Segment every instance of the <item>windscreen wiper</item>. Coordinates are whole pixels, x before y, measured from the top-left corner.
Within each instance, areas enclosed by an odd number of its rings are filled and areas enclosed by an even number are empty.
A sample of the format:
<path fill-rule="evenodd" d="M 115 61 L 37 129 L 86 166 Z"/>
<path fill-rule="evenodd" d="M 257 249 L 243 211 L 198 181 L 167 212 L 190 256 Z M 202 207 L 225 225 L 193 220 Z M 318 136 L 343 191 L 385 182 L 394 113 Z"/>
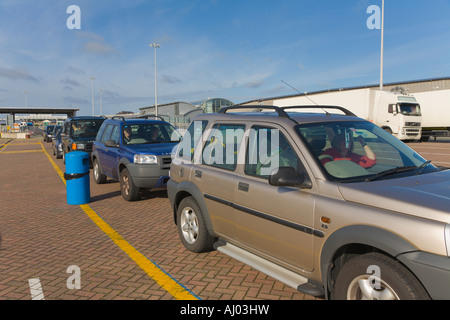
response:
<path fill-rule="evenodd" d="M 367 178 L 366 181 L 368 182 L 373 181 L 386 176 L 391 175 L 398 173 L 415 170 L 419 168 L 416 166 L 405 166 L 403 167 L 397 167 L 383 171 L 379 173 L 372 177 Z"/>
<path fill-rule="evenodd" d="M 418 175 L 421 174 L 426 166 L 431 163 L 431 160 L 429 160 L 425 162 L 416 168 L 420 171 L 417 172 Z"/>

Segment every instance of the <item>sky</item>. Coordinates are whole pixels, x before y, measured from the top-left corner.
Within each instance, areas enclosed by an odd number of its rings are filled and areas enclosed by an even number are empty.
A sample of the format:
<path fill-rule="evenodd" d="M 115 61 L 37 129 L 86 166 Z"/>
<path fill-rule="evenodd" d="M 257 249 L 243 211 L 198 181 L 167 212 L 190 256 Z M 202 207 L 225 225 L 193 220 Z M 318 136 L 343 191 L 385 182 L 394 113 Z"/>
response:
<path fill-rule="evenodd" d="M 0 107 L 42 107 L 79 109 L 78 115 L 92 115 L 92 95 L 94 99 L 94 114 L 111 115 L 121 111 L 139 112 L 139 108 L 155 105 L 155 52 L 156 54 L 157 104 L 181 101 L 190 103 L 211 98 L 225 98 L 237 104 L 251 100 L 296 94 L 291 86 L 302 92 L 380 84 L 380 61 L 381 31 L 376 28 L 380 17 L 372 6 L 382 7 L 382 0 L 113 0 L 0 0 Z M 383 83 L 400 82 L 450 76 L 450 0 L 385 0 L 384 58 Z M 160 48 L 149 47 L 150 43 L 158 43 Z M 78 10 L 71 10 L 72 6 L 77 6 Z"/>

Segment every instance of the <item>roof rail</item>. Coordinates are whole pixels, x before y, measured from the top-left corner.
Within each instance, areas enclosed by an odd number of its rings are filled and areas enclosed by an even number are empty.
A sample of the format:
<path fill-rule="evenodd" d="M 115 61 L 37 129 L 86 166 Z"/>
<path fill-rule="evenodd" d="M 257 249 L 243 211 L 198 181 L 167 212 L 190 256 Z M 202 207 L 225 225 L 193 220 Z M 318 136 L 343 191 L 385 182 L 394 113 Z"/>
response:
<path fill-rule="evenodd" d="M 283 110 L 290 109 L 321 109 L 327 113 L 328 114 L 329 114 L 325 109 L 336 109 L 342 111 L 345 115 L 349 116 L 353 116 L 356 117 L 356 115 L 354 113 L 343 107 L 330 105 L 303 105 L 299 106 L 292 106 L 282 107 Z"/>
<path fill-rule="evenodd" d="M 143 115 L 141 116 L 126 117 L 122 116 L 114 116 L 110 119 L 116 120 L 114 119 L 119 119 L 123 121 L 124 123 L 126 120 L 127 119 L 142 119 L 157 118 L 163 121 L 165 121 L 162 117 L 158 116 L 150 115 Z"/>
<path fill-rule="evenodd" d="M 134 117 L 132 118 L 136 119 L 142 119 L 157 118 L 163 121 L 167 121 L 165 120 L 160 116 L 154 115 L 143 115 Z"/>
<path fill-rule="evenodd" d="M 123 116 L 114 116 L 110 119 L 114 120 L 117 119 L 121 119 L 124 123 L 125 121 L 125 117 Z"/>
<path fill-rule="evenodd" d="M 273 110 L 278 113 L 279 116 L 285 118 L 290 118 L 288 114 L 281 108 L 276 106 L 258 105 L 246 105 L 244 106 L 238 105 L 223 108 L 218 112 L 225 114 L 228 110 L 239 109 L 259 109 L 259 111 L 263 110 L 264 109 L 269 109 Z"/>
<path fill-rule="evenodd" d="M 358 117 L 354 113 L 345 108 L 340 106 L 328 105 L 309 105 L 289 106 L 283 107 L 263 105 L 236 105 L 228 107 L 223 108 L 218 112 L 225 114 L 228 110 L 239 109 L 257 109 L 260 111 L 264 109 L 269 109 L 273 110 L 278 113 L 279 116 L 285 118 L 291 118 L 287 113 L 287 109 L 320 109 L 328 115 L 330 114 L 324 109 L 334 109 L 342 111 L 346 116 L 351 116 Z"/>

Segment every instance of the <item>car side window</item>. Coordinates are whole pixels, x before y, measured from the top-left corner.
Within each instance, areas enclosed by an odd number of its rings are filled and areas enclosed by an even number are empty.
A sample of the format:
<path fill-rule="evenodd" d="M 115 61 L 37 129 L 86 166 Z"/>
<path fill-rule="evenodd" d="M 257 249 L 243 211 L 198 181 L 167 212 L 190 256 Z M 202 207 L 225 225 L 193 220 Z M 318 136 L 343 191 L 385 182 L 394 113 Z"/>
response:
<path fill-rule="evenodd" d="M 247 149 L 245 169 L 244 168 L 246 174 L 267 179 L 273 171 L 281 167 L 292 167 L 297 171 L 302 165 L 297 155 L 285 136 L 277 129 L 265 127 L 255 126 L 250 131 Z"/>
<path fill-rule="evenodd" d="M 69 123 L 65 123 L 64 126 L 63 133 L 65 134 L 69 134 L 69 129 L 68 131 L 69 127 Z"/>
<path fill-rule="evenodd" d="M 114 128 L 113 128 L 110 140 L 112 140 L 117 144 L 119 144 L 120 134 L 119 126 L 118 125 L 114 125 Z"/>
<path fill-rule="evenodd" d="M 198 142 L 202 137 L 208 122 L 203 120 L 201 121 L 196 120 L 191 123 L 188 128 L 179 144 L 177 153 L 178 157 L 182 158 L 186 160 L 192 161 L 194 157 L 195 151 L 198 145 Z"/>
<path fill-rule="evenodd" d="M 101 139 L 101 143 L 103 144 L 108 140 L 110 140 L 111 135 L 113 127 L 112 123 L 111 125 L 110 123 L 105 129 L 103 135 Z"/>
<path fill-rule="evenodd" d="M 239 149 L 241 143 L 244 135 L 245 125 L 239 125 L 217 124 L 213 128 L 203 150 L 203 164 L 224 169 L 233 171 L 236 169 Z"/>

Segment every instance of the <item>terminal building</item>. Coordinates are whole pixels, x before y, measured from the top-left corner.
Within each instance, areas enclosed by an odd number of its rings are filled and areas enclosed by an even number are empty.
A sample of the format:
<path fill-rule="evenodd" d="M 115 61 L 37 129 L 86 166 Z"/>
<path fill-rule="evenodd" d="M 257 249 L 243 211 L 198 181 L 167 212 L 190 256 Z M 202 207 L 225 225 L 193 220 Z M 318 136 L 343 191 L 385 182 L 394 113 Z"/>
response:
<path fill-rule="evenodd" d="M 187 128 L 190 122 L 197 114 L 208 113 L 214 113 L 220 111 L 221 108 L 233 105 L 233 103 L 229 100 L 221 98 L 210 98 L 208 99 L 191 103 L 181 101 L 158 105 L 158 116 L 160 116 L 167 121 L 180 128 Z M 146 107 L 139 108 L 141 115 L 156 115 L 155 105 Z"/>

